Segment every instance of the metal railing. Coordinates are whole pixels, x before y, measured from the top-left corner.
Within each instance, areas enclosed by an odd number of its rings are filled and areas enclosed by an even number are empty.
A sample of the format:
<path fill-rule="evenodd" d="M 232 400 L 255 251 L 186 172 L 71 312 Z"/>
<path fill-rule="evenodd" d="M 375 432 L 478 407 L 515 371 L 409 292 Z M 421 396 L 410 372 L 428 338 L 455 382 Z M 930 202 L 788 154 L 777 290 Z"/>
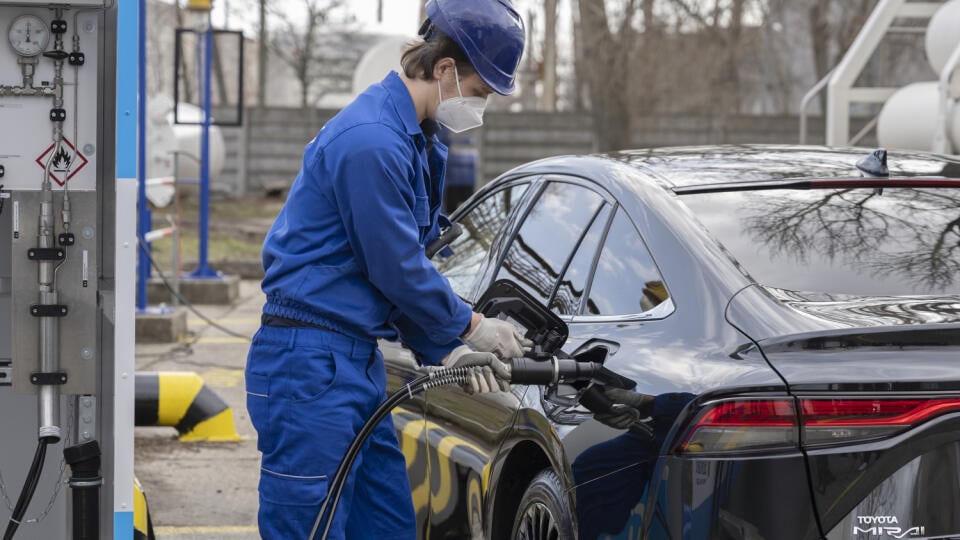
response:
<path fill-rule="evenodd" d="M 952 79 L 960 64 L 960 44 L 959 42 L 941 72 L 939 82 L 940 101 L 939 106 L 940 120 L 934 140 L 932 151 L 947 154 L 960 151 L 960 140 L 952 141 L 949 134 L 953 108 L 957 106 L 957 101 L 960 96 L 952 97 L 951 92 Z"/>
<path fill-rule="evenodd" d="M 829 81 L 836 68 L 832 69 L 805 94 L 801 102 L 799 117 L 800 126 L 799 143 L 802 145 L 806 144 L 807 132 L 807 112 L 810 102 L 822 91 Z"/>
<path fill-rule="evenodd" d="M 801 102 L 800 119 L 800 141 L 805 144 L 807 136 L 807 109 L 811 101 L 823 90 L 827 89 L 826 126 L 826 145 L 837 146 L 850 144 L 852 140 L 849 135 L 850 125 L 850 103 L 884 103 L 898 88 L 854 87 L 856 81 L 885 35 L 892 32 L 901 33 L 919 33 L 926 30 L 916 26 L 893 25 L 895 21 L 906 18 L 930 20 L 943 3 L 942 1 L 926 2 L 909 2 L 905 0 L 880 0 L 838 65 L 808 91 Z M 862 129 L 857 137 L 862 138 L 865 134 Z M 870 129 L 875 126 L 877 122 L 871 121 Z"/>

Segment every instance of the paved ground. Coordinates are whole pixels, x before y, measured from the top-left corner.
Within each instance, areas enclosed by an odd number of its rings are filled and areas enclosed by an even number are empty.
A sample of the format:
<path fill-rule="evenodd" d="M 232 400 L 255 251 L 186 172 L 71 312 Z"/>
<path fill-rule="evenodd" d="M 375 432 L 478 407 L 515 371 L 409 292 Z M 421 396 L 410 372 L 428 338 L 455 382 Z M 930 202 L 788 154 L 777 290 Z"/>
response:
<path fill-rule="evenodd" d="M 244 439 L 237 443 L 180 443 L 173 428 L 136 428 L 135 473 L 145 489 L 157 537 L 164 540 L 209 540 L 214 539 L 243 540 L 260 538 L 256 531 L 257 485 L 259 461 L 254 432 L 246 413 L 243 371 L 248 345 L 246 341 L 226 334 L 210 326 L 191 313 L 189 317 L 190 343 L 170 345 L 138 345 L 136 363 L 139 371 L 192 371 L 200 374 L 208 385 L 232 407 L 238 431 Z M 241 334 L 252 335 L 258 326 L 263 297 L 256 281 L 246 281 L 241 284 L 240 301 L 234 306 L 196 306 L 200 311 L 220 324 Z"/>

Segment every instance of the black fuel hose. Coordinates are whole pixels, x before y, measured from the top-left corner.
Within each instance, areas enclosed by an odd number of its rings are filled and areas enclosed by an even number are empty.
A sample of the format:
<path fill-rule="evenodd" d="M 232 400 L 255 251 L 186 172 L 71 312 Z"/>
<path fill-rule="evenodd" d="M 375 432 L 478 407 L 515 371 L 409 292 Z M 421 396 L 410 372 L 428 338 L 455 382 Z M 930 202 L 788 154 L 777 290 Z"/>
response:
<path fill-rule="evenodd" d="M 338 504 L 350 470 L 363 445 L 378 424 L 400 403 L 430 388 L 456 384 L 463 385 L 471 368 L 448 368 L 440 369 L 412 381 L 387 398 L 371 415 L 349 446 L 328 487 L 328 493 L 322 504 L 311 531 L 308 540 L 313 540 L 325 518 L 326 522 L 320 540 L 327 540 Z M 510 383 L 532 385 L 551 385 L 562 381 L 589 380 L 602 373 L 602 364 L 590 362 L 581 362 L 571 359 L 559 359 L 555 357 L 546 360 L 535 360 L 524 358 L 512 359 Z"/>
<path fill-rule="evenodd" d="M 12 540 L 21 522 L 32 499 L 41 476 L 46 455 L 47 446 L 51 443 L 55 443 L 58 439 L 55 437 L 44 437 L 39 439 L 37 448 L 26 479 L 3 536 L 3 540 Z"/>

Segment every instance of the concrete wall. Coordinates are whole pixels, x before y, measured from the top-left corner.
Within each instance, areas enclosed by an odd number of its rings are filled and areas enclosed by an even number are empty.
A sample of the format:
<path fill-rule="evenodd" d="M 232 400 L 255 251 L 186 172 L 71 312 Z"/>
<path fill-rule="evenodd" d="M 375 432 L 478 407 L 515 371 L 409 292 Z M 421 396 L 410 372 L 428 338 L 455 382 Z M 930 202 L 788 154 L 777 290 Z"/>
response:
<path fill-rule="evenodd" d="M 224 128 L 227 155 L 220 188 L 233 194 L 261 193 L 267 190 L 283 190 L 293 181 L 299 170 L 304 147 L 336 112 L 332 110 L 283 108 L 247 109 L 243 128 Z M 515 166 L 540 158 L 556 155 L 590 153 L 596 150 L 590 114 L 504 113 L 486 114 L 484 127 L 457 137 L 456 141 L 465 141 L 478 147 L 480 158 L 480 183 L 484 183 Z M 760 143 L 792 144 L 798 142 L 798 118 L 793 116 L 748 116 L 708 117 L 685 115 L 662 115 L 634 119 L 633 148 L 690 145 Z M 823 121 L 818 117 L 809 119 L 808 143 L 822 144 L 824 137 Z M 872 134 L 859 143 L 864 146 L 875 145 L 875 138 Z M 865 122 L 854 120 L 852 129 L 855 133 Z"/>

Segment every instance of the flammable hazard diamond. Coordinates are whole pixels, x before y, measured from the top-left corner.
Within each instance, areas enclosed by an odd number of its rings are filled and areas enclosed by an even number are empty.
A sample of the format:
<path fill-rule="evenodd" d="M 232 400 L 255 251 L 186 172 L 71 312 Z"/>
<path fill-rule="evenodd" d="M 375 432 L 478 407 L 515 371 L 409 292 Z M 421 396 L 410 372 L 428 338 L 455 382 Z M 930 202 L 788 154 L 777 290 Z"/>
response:
<path fill-rule="evenodd" d="M 52 144 L 36 159 L 36 163 L 44 170 L 49 170 L 50 179 L 62 187 L 81 170 L 88 163 L 88 159 L 64 136 L 62 143 L 55 153 L 56 143 Z"/>

